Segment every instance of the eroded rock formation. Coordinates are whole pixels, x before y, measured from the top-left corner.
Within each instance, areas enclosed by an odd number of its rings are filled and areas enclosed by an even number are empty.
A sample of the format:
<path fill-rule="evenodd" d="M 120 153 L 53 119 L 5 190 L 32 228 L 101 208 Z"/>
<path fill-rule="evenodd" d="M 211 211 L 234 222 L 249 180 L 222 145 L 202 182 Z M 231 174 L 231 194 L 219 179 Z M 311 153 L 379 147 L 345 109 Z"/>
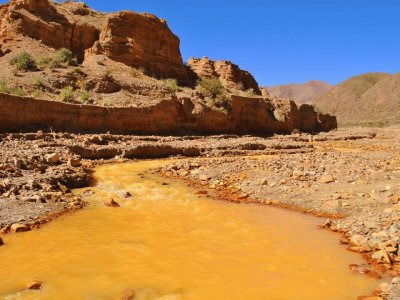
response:
<path fill-rule="evenodd" d="M 328 116 L 320 117 L 311 106 L 297 108 L 294 102 L 232 96 L 229 111 L 214 109 L 202 103 L 194 101 L 188 98 L 164 100 L 154 105 L 146 107 L 130 107 L 123 108 L 113 107 L 109 108 L 96 106 L 82 105 L 74 105 L 56 102 L 39 100 L 0 94 L 0 131 L 6 132 L 38 130 L 36 129 L 76 132 L 106 132 L 126 134 L 186 134 L 190 133 L 207 134 L 219 134 L 226 133 L 247 134 L 254 133 L 259 134 L 290 133 L 295 129 L 306 132 L 326 131 L 336 128 L 336 118 Z"/>
<path fill-rule="evenodd" d="M 84 60 L 85 53 L 103 54 L 114 60 L 136 68 L 143 68 L 149 75 L 161 78 L 177 78 L 183 83 L 188 82 L 188 76 L 184 66 L 180 51 L 180 39 L 172 33 L 165 21 L 153 15 L 126 11 L 109 14 L 104 14 L 93 11 L 83 3 L 73 2 L 68 2 L 60 4 L 47 0 L 13 0 L 7 4 L 0 7 L 0 44 L 6 44 L 10 40 L 23 36 L 33 38 L 54 49 L 67 48 L 74 52 L 80 61 Z"/>
<path fill-rule="evenodd" d="M 172 33 L 165 20 L 162 20 L 151 14 L 141 14 L 127 11 L 111 14 L 106 17 L 106 21 L 101 31 L 100 38 L 91 51 L 98 54 L 103 53 L 115 61 L 122 62 L 130 66 L 137 68 L 144 68 L 149 75 L 155 75 L 161 78 L 177 78 L 181 81 L 188 82 L 188 76 L 184 67 L 180 51 L 180 41 L 178 37 Z"/>
<path fill-rule="evenodd" d="M 214 61 L 210 60 L 206 57 L 201 59 L 191 58 L 188 61 L 188 65 L 191 70 L 199 77 L 204 78 L 215 79 L 219 79 L 223 86 L 229 90 L 236 90 L 245 91 L 253 89 L 256 94 L 261 95 L 261 91 L 256 80 L 254 78 L 248 71 L 241 70 L 238 66 L 228 61 Z"/>

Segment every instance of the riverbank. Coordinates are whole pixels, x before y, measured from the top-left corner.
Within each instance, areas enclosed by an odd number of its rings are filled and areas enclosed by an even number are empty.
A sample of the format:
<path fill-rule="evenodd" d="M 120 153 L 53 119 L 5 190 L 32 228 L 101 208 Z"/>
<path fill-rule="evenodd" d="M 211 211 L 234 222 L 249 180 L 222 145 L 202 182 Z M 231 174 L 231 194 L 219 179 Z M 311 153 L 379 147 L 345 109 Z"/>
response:
<path fill-rule="evenodd" d="M 184 158 L 160 170 L 163 176 L 184 179 L 202 189 L 216 192 L 220 198 L 241 202 L 255 202 L 291 208 L 329 217 L 324 227 L 343 233 L 347 237 L 341 241 L 349 245 L 349 249 L 362 253 L 371 261 L 376 262 L 375 269 L 368 266 L 352 266 L 356 272 L 375 274 L 376 271 L 394 276 L 399 274 L 399 225 L 400 133 L 397 129 L 354 130 L 350 129 L 316 135 L 300 134 L 263 137 L 223 135 L 219 136 L 164 137 L 154 136 L 82 135 L 59 133 L 1 134 L 0 191 L 0 222 L 1 232 L 30 230 L 60 214 L 83 207 L 84 199 L 69 192 L 71 188 L 90 186 L 90 172 L 96 164 L 123 162 L 128 160 L 152 158 L 179 157 Z"/>

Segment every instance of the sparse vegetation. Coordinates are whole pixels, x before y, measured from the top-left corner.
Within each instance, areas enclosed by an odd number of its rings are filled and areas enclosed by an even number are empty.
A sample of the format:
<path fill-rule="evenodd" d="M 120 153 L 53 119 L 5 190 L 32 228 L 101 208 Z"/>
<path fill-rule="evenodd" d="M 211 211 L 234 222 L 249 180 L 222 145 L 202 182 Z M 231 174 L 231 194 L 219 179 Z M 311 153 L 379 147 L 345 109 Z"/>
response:
<path fill-rule="evenodd" d="M 202 94 L 207 97 L 215 98 L 218 96 L 225 94 L 226 92 L 225 88 L 222 86 L 221 82 L 217 79 L 210 79 L 202 78 L 204 79 L 199 80 L 196 87 L 196 90 Z"/>
<path fill-rule="evenodd" d="M 244 92 L 244 95 L 247 97 L 253 97 L 257 96 L 253 88 L 250 89 Z"/>
<path fill-rule="evenodd" d="M 142 77 L 145 73 L 145 72 L 144 68 L 138 68 L 140 69 L 132 68 L 131 67 L 130 73 L 133 77 L 138 78 Z"/>
<path fill-rule="evenodd" d="M 0 82 L 0 93 L 9 94 L 17 96 L 23 97 L 27 95 L 27 91 L 22 87 L 9 87 L 4 79 L 1 79 Z"/>
<path fill-rule="evenodd" d="M 81 102 L 86 104 L 90 102 L 90 96 L 89 92 L 88 92 L 84 90 L 85 91 L 81 91 L 79 95 Z"/>
<path fill-rule="evenodd" d="M 36 63 L 33 57 L 28 53 L 24 51 L 14 56 L 10 61 L 10 65 L 12 65 L 16 66 L 17 70 L 22 71 L 26 71 L 35 70 L 36 68 Z"/>
<path fill-rule="evenodd" d="M 163 80 L 163 84 L 164 88 L 168 90 L 169 93 L 174 93 L 178 91 L 179 90 L 179 86 L 177 80 L 175 79 L 169 78 L 171 79 L 167 79 Z"/>
<path fill-rule="evenodd" d="M 68 86 L 66 87 L 60 91 L 60 100 L 64 102 L 71 103 L 75 101 L 75 97 L 74 90 L 72 86 Z"/>
<path fill-rule="evenodd" d="M 45 84 L 44 85 L 44 80 L 42 76 L 38 75 L 37 75 L 33 77 L 34 86 L 38 88 L 43 88 Z"/>
<path fill-rule="evenodd" d="M 63 49 L 59 49 L 55 54 L 52 60 L 52 66 L 55 67 L 62 67 L 75 66 L 77 65 L 77 61 L 76 58 L 73 53 L 69 50 L 65 48 L 61 48 Z"/>

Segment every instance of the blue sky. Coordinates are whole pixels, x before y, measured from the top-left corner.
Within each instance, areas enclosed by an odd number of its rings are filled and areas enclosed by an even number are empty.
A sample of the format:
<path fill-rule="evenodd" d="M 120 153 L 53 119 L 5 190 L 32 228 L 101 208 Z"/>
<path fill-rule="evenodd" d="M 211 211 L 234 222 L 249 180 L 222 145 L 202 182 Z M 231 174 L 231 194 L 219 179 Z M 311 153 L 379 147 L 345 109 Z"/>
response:
<path fill-rule="evenodd" d="M 124 9 L 152 13 L 167 20 L 171 28 L 181 39 L 181 49 L 184 61 L 191 56 L 198 57 L 207 56 L 213 59 L 230 59 L 244 69 L 251 71 L 261 85 L 271 85 L 295 82 L 303 82 L 314 79 L 322 80 L 335 84 L 351 76 L 367 72 L 380 71 L 394 73 L 400 71 L 400 0 L 282 0 L 278 1 L 262 0 L 197 0 L 116 0 L 110 1 L 88 0 L 86 4 L 100 11 L 115 11 Z"/>

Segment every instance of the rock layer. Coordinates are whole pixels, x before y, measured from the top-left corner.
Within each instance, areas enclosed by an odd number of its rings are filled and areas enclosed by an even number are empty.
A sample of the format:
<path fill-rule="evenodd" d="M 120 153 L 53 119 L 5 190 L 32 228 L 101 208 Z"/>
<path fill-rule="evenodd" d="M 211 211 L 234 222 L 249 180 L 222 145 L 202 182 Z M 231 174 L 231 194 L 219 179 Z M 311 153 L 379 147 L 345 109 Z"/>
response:
<path fill-rule="evenodd" d="M 242 134 L 255 133 L 259 134 L 290 133 L 295 129 L 306 132 L 326 131 L 336 128 L 336 118 L 325 115 L 318 115 L 311 106 L 298 108 L 292 101 L 272 101 L 267 99 L 232 96 L 228 113 L 207 106 L 199 102 L 195 102 L 188 98 L 184 99 L 173 98 L 169 100 L 163 100 L 149 107 L 112 108 L 84 105 L 74 105 L 56 102 L 39 100 L 8 95 L 0 93 L 0 131 L 7 132 L 33 130 L 39 129 L 76 132 L 107 132 L 127 134 L 135 133 L 142 134 L 168 134 L 191 133 L 211 134 L 216 133 L 238 133 Z"/>
<path fill-rule="evenodd" d="M 229 61 L 214 61 L 210 60 L 206 57 L 201 59 L 191 58 L 188 60 L 188 64 L 189 68 L 193 71 L 196 76 L 202 78 L 215 79 L 219 79 L 223 86 L 229 90 L 238 90 L 245 91 L 253 89 L 256 94 L 261 95 L 261 91 L 255 78 L 247 71 L 242 70 L 236 65 Z"/>

